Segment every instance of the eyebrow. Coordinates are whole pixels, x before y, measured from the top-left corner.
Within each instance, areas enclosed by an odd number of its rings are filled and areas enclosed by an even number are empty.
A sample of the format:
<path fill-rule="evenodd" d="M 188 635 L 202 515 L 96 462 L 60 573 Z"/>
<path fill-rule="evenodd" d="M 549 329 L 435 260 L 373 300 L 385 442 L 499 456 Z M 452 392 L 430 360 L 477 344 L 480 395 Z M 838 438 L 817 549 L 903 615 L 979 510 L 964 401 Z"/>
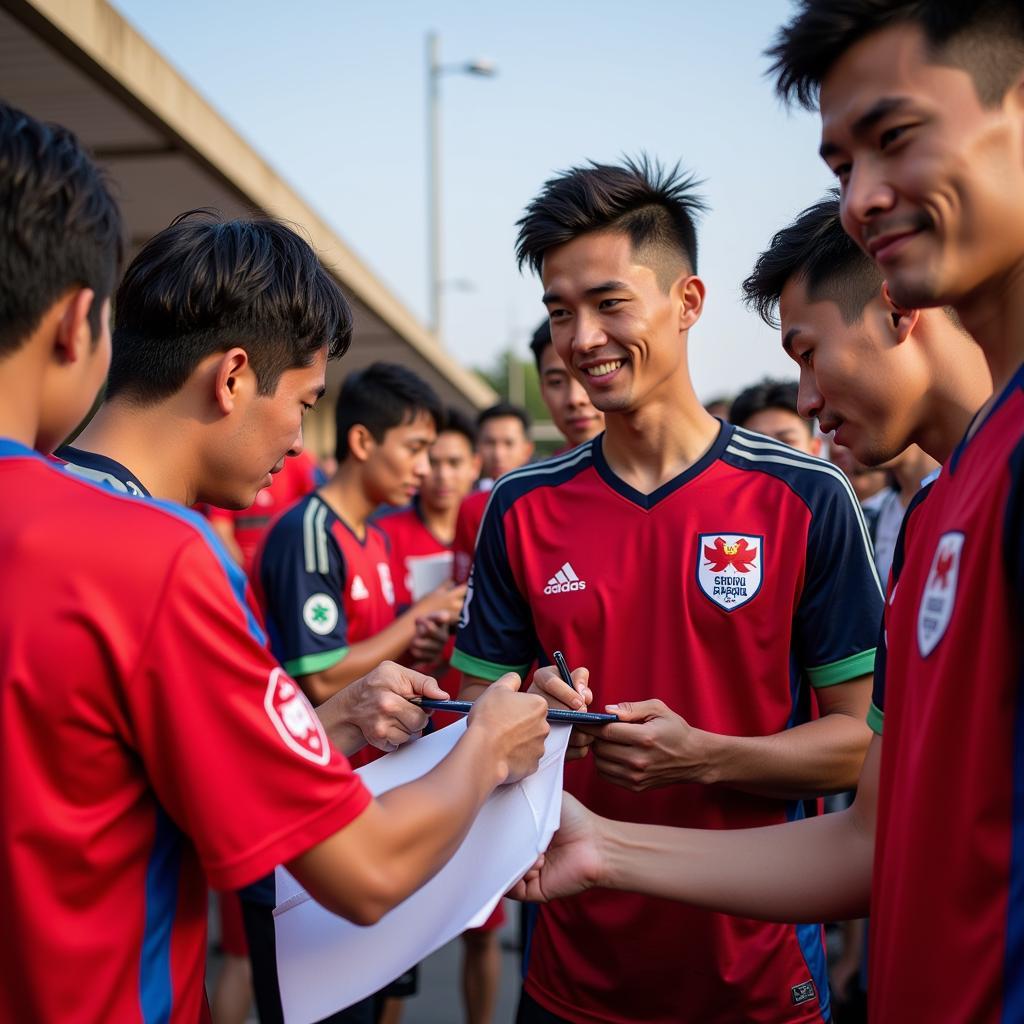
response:
<path fill-rule="evenodd" d="M 793 327 L 785 333 L 782 342 L 782 346 L 787 353 L 792 354 L 792 344 L 793 340 L 799 333 L 799 328 Z"/>
<path fill-rule="evenodd" d="M 589 288 L 584 291 L 584 295 L 589 296 L 601 294 L 612 291 L 626 291 L 630 290 L 628 285 L 624 282 L 617 280 L 609 280 Z M 545 305 L 562 301 L 562 298 L 557 293 L 550 291 L 546 291 L 542 297 L 542 301 Z"/>
<path fill-rule="evenodd" d="M 866 134 L 881 120 L 890 114 L 909 104 L 908 97 L 881 97 L 862 115 L 855 121 L 851 129 L 851 134 L 855 137 L 860 137 Z M 833 143 L 824 142 L 819 149 L 819 154 L 824 160 L 838 152 L 840 147 Z"/>

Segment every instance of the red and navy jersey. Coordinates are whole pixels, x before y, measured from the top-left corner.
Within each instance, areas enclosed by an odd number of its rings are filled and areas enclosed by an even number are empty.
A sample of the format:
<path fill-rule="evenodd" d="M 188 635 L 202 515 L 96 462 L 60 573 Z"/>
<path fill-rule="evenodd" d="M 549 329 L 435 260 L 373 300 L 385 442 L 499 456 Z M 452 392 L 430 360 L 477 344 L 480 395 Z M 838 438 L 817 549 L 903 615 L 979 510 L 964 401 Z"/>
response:
<path fill-rule="evenodd" d="M 474 491 L 464 499 L 460 505 L 452 548 L 454 557 L 453 568 L 455 582 L 462 584 L 468 581 L 473 560 L 477 539 L 491 491 Z"/>
<path fill-rule="evenodd" d="M 280 472 L 274 475 L 272 484 L 258 492 L 251 507 L 243 510 L 227 510 L 210 506 L 207 510 L 208 518 L 229 523 L 233 529 L 234 537 L 243 555 L 245 571 L 250 571 L 262 538 L 273 519 L 295 502 L 312 491 L 322 482 L 321 475 L 312 457 L 305 451 L 296 456 L 286 459 Z"/>
<path fill-rule="evenodd" d="M 265 617 L 271 649 L 291 675 L 301 676 L 325 670 L 343 660 L 351 645 L 379 633 L 395 619 L 395 594 L 386 537 L 378 527 L 368 523 L 361 539 L 318 494 L 312 493 L 291 507 L 271 526 L 253 566 L 253 587 Z"/>
<path fill-rule="evenodd" d="M 884 677 L 876 681 L 872 726 L 884 733 L 873 880 L 869 980 L 870 1013 L 872 1021 L 940 1020 L 982 1022 L 1024 1019 L 1024 622 L 1024 368 L 1020 369 L 976 431 L 959 446 L 905 526 L 905 558 L 886 611 L 888 651 Z"/>
<path fill-rule="evenodd" d="M 409 506 L 383 511 L 372 520 L 388 536 L 391 560 L 391 571 L 396 597 L 396 610 L 400 613 L 406 610 L 414 603 L 412 574 L 414 563 L 419 559 L 436 559 L 438 555 L 447 554 L 453 549 L 434 535 L 424 521 L 419 501 L 415 499 Z"/>
<path fill-rule="evenodd" d="M 123 496 L 75 477 L 12 441 L 0 441 L 0 491 L 19 498 L 0 505 L 0 828 L 0 900 L 9 934 L 17 937 L 0 962 L 0 1019 L 7 1021 L 199 1021 L 205 1012 L 206 889 L 233 889 L 296 857 L 351 822 L 371 798 L 342 756 L 332 749 L 310 705 L 266 650 L 260 629 L 244 600 L 245 577 L 229 563 L 204 520 L 178 506 Z"/>
<path fill-rule="evenodd" d="M 489 680 L 562 649 L 571 666 L 587 665 L 596 705 L 659 698 L 698 728 L 731 735 L 770 735 L 804 722 L 811 714 L 811 690 L 859 678 L 871 671 L 883 604 L 860 509 L 845 477 L 835 467 L 765 437 L 724 425 L 709 452 L 687 471 L 646 496 L 614 475 L 602 453 L 601 436 L 563 456 L 512 472 L 495 486 L 482 529 L 452 665 Z M 744 920 L 632 894 L 596 891 L 541 907 L 525 985 L 532 998 L 568 1021 L 661 1024 L 828 1019 L 829 1003 L 821 928 Z M 676 785 L 636 794 L 602 780 L 588 758 L 566 766 L 565 787 L 600 815 L 635 822 L 723 829 L 775 824 L 801 815 L 803 806 L 714 786 Z"/>
<path fill-rule="evenodd" d="M 57 449 L 52 457 L 70 472 L 121 493 L 144 497 L 149 497 L 150 493 L 144 485 L 129 469 L 113 459 L 103 455 L 68 445 L 64 445 Z"/>

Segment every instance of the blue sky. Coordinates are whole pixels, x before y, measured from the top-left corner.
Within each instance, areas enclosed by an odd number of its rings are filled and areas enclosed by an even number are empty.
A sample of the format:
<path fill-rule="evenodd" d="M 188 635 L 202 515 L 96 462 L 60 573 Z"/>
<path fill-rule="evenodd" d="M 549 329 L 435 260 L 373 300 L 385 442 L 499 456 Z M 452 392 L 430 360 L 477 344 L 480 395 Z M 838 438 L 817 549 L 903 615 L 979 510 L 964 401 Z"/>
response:
<path fill-rule="evenodd" d="M 543 315 L 538 281 L 517 271 L 513 256 L 516 218 L 551 172 L 591 159 L 607 160 L 644 151 L 668 164 L 679 161 L 702 177 L 711 210 L 702 222 L 700 270 L 709 290 L 705 313 L 690 337 L 690 361 L 699 395 L 735 391 L 766 373 L 796 376 L 774 333 L 742 307 L 739 285 L 772 234 L 828 189 L 832 179 L 817 156 L 817 117 L 781 108 L 766 78 L 763 51 L 791 10 L 788 0 L 703 0 L 566 3 L 521 0 L 517 3 L 390 0 L 363 2 L 240 0 L 113 0 L 120 10 L 320 213 L 417 316 L 427 317 L 424 34 L 438 31 L 445 62 L 490 57 L 500 70 L 493 80 L 453 74 L 442 79 L 442 158 L 445 277 L 470 286 L 446 291 L 446 343 L 455 356 L 469 365 L 488 365 L 509 343 L 524 354 L 530 332 Z"/>

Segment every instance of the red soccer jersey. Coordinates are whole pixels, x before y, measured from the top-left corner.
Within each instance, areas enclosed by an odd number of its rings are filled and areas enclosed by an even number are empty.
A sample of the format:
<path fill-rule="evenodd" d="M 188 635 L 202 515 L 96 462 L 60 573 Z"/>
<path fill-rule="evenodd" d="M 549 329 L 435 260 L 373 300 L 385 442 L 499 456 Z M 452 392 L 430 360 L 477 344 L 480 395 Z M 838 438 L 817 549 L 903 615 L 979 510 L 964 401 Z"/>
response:
<path fill-rule="evenodd" d="M 1007 1021 L 1024 1019 L 1024 701 L 1021 694 L 1024 581 L 1024 367 L 973 436 L 958 448 L 925 498 L 910 510 L 894 565 L 894 587 L 886 613 L 887 661 L 877 680 L 870 724 L 884 734 L 873 881 L 868 992 L 871 1021 Z"/>
<path fill-rule="evenodd" d="M 296 501 L 313 491 L 317 485 L 317 465 L 308 453 L 302 452 L 298 456 L 286 459 L 282 470 L 274 476 L 272 484 L 258 492 L 252 506 L 243 510 L 229 510 L 212 507 L 208 509 L 208 518 L 229 523 L 233 529 L 235 539 L 243 555 L 245 571 L 250 571 L 261 541 L 272 520 Z"/>
<path fill-rule="evenodd" d="M 421 559 L 436 560 L 439 555 L 449 554 L 453 548 L 434 535 L 424 521 L 417 499 L 408 507 L 385 511 L 377 516 L 373 522 L 388 536 L 391 562 L 391 573 L 394 583 L 397 612 L 403 612 L 414 603 L 413 573 L 415 563 Z"/>
<path fill-rule="evenodd" d="M 253 569 L 253 585 L 259 605 L 264 611 L 272 650 L 292 675 L 301 676 L 328 669 L 343 659 L 352 644 L 376 635 L 395 618 L 395 594 L 386 537 L 374 524 L 368 524 L 361 540 L 317 493 L 308 495 L 281 516 L 268 532 Z"/>
<path fill-rule="evenodd" d="M 513 472 L 497 483 L 483 524 L 452 665 L 489 680 L 561 648 L 572 666 L 587 665 L 596 705 L 659 697 L 696 727 L 730 735 L 769 735 L 808 720 L 812 689 L 857 678 L 871 671 L 882 603 L 863 520 L 849 484 L 835 467 L 773 441 L 726 425 L 710 450 L 697 464 L 650 495 L 640 494 L 615 476 L 602 455 L 601 437 L 563 456 Z M 540 1004 L 567 1021 L 595 1024 L 821 1020 L 830 1014 L 821 928 L 753 922 L 667 901 L 598 890 L 542 907 L 532 944 L 525 990 Z M 600 778 L 587 758 L 566 766 L 565 787 L 596 812 L 619 820 L 707 828 L 735 828 L 779 823 L 801 814 L 803 806 L 711 786 L 675 785 L 636 794 Z"/>
<path fill-rule="evenodd" d="M 452 547 L 454 558 L 454 578 L 457 583 L 466 583 L 469 577 L 479 530 L 491 491 L 476 491 L 466 497 L 461 503 L 457 519 L 455 536 Z"/>
<path fill-rule="evenodd" d="M 173 505 L 117 495 L 56 468 L 17 443 L 0 440 L 0 490 L 18 498 L 0 507 L 0 891 L 10 942 L 0 965 L 0 1020 L 13 1022 L 198 1021 L 205 1011 L 206 886 L 235 889 L 297 856 L 350 822 L 364 809 L 370 797 L 343 757 L 331 748 L 306 699 L 270 656 L 244 599 L 245 577 L 214 552 L 203 519 Z"/>

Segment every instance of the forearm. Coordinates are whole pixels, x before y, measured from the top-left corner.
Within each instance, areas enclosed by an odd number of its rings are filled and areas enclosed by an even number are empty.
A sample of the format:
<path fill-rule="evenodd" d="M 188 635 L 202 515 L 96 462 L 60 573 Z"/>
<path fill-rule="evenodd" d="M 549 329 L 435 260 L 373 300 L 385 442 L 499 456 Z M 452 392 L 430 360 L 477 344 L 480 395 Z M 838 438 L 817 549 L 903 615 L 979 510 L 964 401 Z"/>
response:
<path fill-rule="evenodd" d="M 867 722 L 842 713 L 834 713 L 777 734 L 759 737 L 738 737 L 704 733 L 704 742 L 707 749 L 705 782 L 724 785 L 765 796 L 787 799 L 800 799 L 853 789 L 856 784 L 871 736 Z"/>
<path fill-rule="evenodd" d="M 485 691 L 490 684 L 488 680 L 483 679 L 479 677 L 463 674 L 459 694 L 459 699 L 467 701 L 474 701 Z"/>
<path fill-rule="evenodd" d="M 607 887 L 678 900 L 710 910 L 772 921 L 810 922 L 845 919 L 866 914 L 870 895 L 874 832 L 852 810 L 772 827 L 737 831 L 680 829 L 602 821 L 600 842 L 605 871 L 600 883 Z"/>
<path fill-rule="evenodd" d="M 346 718 L 346 708 L 339 693 L 313 709 L 320 719 L 328 738 L 332 745 L 349 758 L 365 746 L 367 741 L 358 727 Z"/>

